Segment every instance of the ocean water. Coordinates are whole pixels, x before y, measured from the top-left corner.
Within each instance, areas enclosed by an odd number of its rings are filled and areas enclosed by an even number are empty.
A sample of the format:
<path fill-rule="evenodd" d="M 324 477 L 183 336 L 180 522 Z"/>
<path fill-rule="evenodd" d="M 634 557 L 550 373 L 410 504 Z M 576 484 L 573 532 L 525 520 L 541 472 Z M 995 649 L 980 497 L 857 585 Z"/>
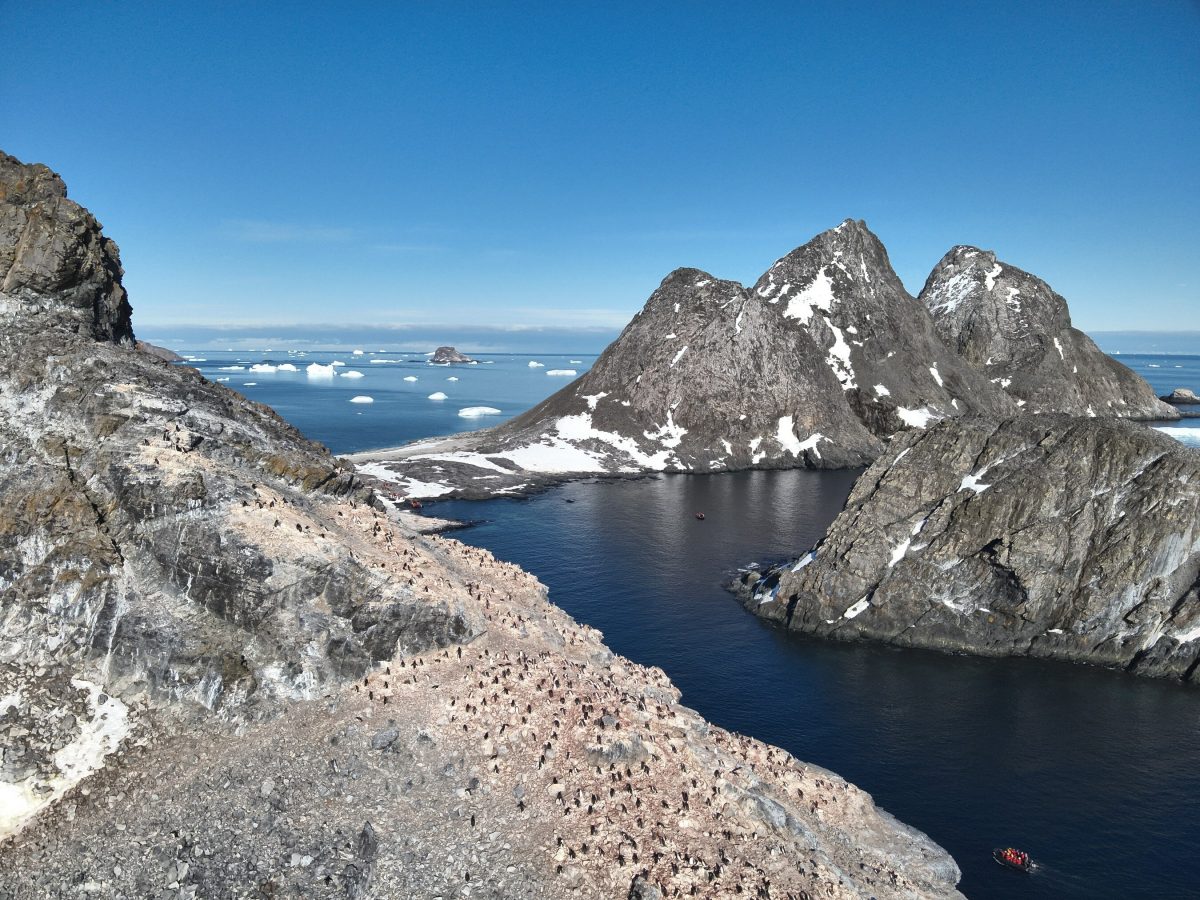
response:
<path fill-rule="evenodd" d="M 596 354 L 481 354 L 476 365 L 431 366 L 422 353 L 376 352 L 365 349 L 360 357 L 349 351 L 268 351 L 258 352 L 210 351 L 182 352 L 190 366 L 250 398 L 269 405 L 309 437 L 323 442 L 335 455 L 397 445 L 415 440 L 492 426 L 518 414 L 572 381 L 574 377 L 546 374 L 552 371 L 574 370 L 581 375 L 595 362 Z M 459 410 L 483 406 L 498 409 L 500 413 L 468 418 L 459 416 Z M 336 365 L 333 376 L 310 376 L 306 368 L 313 363 L 324 366 Z M 251 371 L 253 365 L 292 365 L 297 370 Z M 446 400 L 429 400 L 431 393 L 446 393 Z M 371 397 L 371 403 L 351 403 L 354 397 Z M 362 373 L 362 377 L 345 377 L 350 372 Z"/>
<path fill-rule="evenodd" d="M 799 758 L 828 767 L 872 793 L 881 806 L 929 834 L 952 853 L 964 871 L 961 889 L 972 898 L 1073 898 L 1200 897 L 1200 690 L 1086 667 L 1029 660 L 994 660 L 813 640 L 765 624 L 743 610 L 723 587 L 741 564 L 789 558 L 816 542 L 841 507 L 857 472 L 794 472 L 655 477 L 571 483 L 528 499 L 432 503 L 430 512 L 476 523 L 454 535 L 531 570 L 549 586 L 553 602 L 602 631 L 615 651 L 664 669 L 683 691 L 683 700 L 717 724 L 783 746 Z M 261 354 L 204 352 L 191 365 L 272 406 L 309 436 L 342 453 L 488 425 L 525 410 L 571 379 L 546 376 L 547 368 L 587 368 L 595 356 L 488 355 L 480 366 L 431 367 L 417 354 L 386 354 L 394 363 L 376 363 L 344 353 Z M 1121 355 L 1120 360 L 1147 378 L 1159 394 L 1183 386 L 1200 391 L 1200 356 Z M 989 859 L 992 846 L 1020 845 L 1045 867 L 1032 877 L 1002 869 Z M 303 367 L 336 359 L 365 374 L 362 379 L 309 379 Z M 221 372 L 223 365 L 291 361 L 299 373 Z M 495 418 L 459 419 L 457 409 L 480 404 L 502 410 Z M 434 390 L 446 391 L 449 401 L 427 401 Z M 373 396 L 373 404 L 350 404 L 355 395 Z"/>

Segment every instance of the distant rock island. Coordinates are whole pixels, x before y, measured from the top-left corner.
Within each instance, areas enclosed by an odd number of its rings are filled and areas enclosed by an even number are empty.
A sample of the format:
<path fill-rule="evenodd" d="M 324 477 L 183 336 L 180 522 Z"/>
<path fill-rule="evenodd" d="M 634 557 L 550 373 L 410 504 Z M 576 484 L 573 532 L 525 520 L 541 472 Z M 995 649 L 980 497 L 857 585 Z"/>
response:
<path fill-rule="evenodd" d="M 948 420 L 929 430 L 902 435 L 857 482 L 845 508 L 821 542 L 798 559 L 745 579 L 741 592 L 747 608 L 792 630 L 840 639 L 867 639 L 905 646 L 983 654 L 1036 656 L 1122 668 L 1134 673 L 1200 682 L 1200 579 L 1200 454 L 1149 428 L 1113 419 L 1035 415 L 1001 421 Z"/>
<path fill-rule="evenodd" d="M 435 364 L 469 364 L 476 361 L 461 353 L 451 346 L 439 346 L 428 362 Z"/>
<path fill-rule="evenodd" d="M 838 468 L 864 466 L 880 455 L 893 435 L 963 415 L 1000 419 L 1040 410 L 1134 419 L 1178 418 L 1178 411 L 1158 400 L 1144 380 L 1100 351 L 1086 336 L 1072 328 L 1065 301 L 1042 281 L 975 248 L 956 247 L 934 268 L 919 299 L 907 294 L 878 238 L 861 221 L 847 220 L 776 261 L 751 289 L 695 269 L 678 269 L 667 276 L 632 321 L 585 374 L 523 415 L 493 428 L 351 457 L 362 471 L 391 482 L 411 497 L 479 497 L 528 491 L 573 476 L 668 471 L 707 473 L 753 468 Z"/>
<path fill-rule="evenodd" d="M 1159 398 L 1163 401 L 1170 404 L 1189 405 L 1200 404 L 1200 396 L 1190 389 L 1186 388 L 1175 388 L 1172 393 Z"/>
<path fill-rule="evenodd" d="M 139 339 L 135 343 L 137 349 L 166 362 L 179 362 L 184 360 L 184 357 L 171 350 L 150 343 Z"/>
<path fill-rule="evenodd" d="M 388 492 L 305 438 L 264 405 L 137 350 L 117 249 L 51 170 L 0 154 L 0 544 L 0 883 L 12 896 L 213 897 L 432 897 L 483 893 L 505 897 L 779 896 L 957 898 L 958 866 L 939 846 L 875 806 L 870 796 L 824 769 L 797 761 L 785 752 L 710 724 L 684 705 L 665 673 L 613 655 L 596 632 L 556 608 L 533 576 L 457 541 L 419 535 Z"/>

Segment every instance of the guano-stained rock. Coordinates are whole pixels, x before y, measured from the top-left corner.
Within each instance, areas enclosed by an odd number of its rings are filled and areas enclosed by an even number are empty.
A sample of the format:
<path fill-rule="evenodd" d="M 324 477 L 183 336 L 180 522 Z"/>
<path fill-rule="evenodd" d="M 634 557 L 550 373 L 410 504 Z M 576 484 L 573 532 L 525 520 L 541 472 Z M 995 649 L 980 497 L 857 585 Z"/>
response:
<path fill-rule="evenodd" d="M 545 588 L 525 572 L 452 540 L 416 535 L 398 515 L 385 487 L 370 485 L 267 408 L 134 348 L 116 250 L 48 169 L 3 157 L 0 173 L 0 259 L 7 274 L 0 305 L 0 663 L 0 892 L 17 896 L 458 896 L 485 883 L 497 896 L 622 896 L 636 873 L 659 892 L 789 893 L 851 898 L 958 898 L 956 864 L 927 837 L 896 822 L 853 785 L 758 742 L 714 728 L 685 706 L 664 674 L 615 657 L 597 634 L 547 602 Z M 583 760 L 625 758 L 636 734 L 639 761 L 627 771 Z"/>

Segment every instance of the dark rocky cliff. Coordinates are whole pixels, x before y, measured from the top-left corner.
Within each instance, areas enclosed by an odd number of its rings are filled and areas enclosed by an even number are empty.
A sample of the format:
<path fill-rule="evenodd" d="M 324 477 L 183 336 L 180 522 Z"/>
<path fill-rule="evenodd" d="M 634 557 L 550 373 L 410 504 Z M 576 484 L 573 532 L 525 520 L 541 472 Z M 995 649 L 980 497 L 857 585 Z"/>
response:
<path fill-rule="evenodd" d="M 802 558 L 747 581 L 743 595 L 748 608 L 791 629 L 839 639 L 869 639 L 907 646 L 993 655 L 1030 655 L 1123 668 L 1139 674 L 1197 680 L 1200 645 L 1200 454 L 1149 428 L 1116 420 L 1028 415 L 999 422 L 971 419 L 944 422 L 928 431 L 901 436 L 857 482 L 846 507 L 818 545 Z"/>
<path fill-rule="evenodd" d="M 929 275 L 919 299 L 930 310 L 941 338 L 970 364 L 1014 398 L 1025 412 L 1149 419 L 1176 419 L 1178 412 L 1157 399 L 1150 387 L 1141 377 L 1102 352 L 1088 336 L 1072 327 L 1067 302 L 1041 279 L 997 259 L 993 252 L 959 245 L 948 252 Z"/>
<path fill-rule="evenodd" d="M 49 328 L 82 334 L 99 340 L 122 344 L 132 343 L 131 309 L 120 281 L 122 274 L 116 243 L 101 234 L 101 226 L 88 211 L 67 198 L 66 186 L 60 177 L 44 165 L 26 165 L 0 151 L 0 316 L 23 323 L 30 331 Z"/>

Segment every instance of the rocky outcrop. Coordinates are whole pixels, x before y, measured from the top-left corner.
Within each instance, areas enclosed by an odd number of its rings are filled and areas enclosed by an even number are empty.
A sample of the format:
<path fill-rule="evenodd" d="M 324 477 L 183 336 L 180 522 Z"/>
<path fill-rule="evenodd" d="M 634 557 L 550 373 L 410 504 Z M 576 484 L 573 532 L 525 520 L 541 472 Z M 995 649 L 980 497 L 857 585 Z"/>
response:
<path fill-rule="evenodd" d="M 439 346 L 429 360 L 430 363 L 442 365 L 455 364 L 469 364 L 476 361 L 461 353 L 451 346 Z"/>
<path fill-rule="evenodd" d="M 943 344 L 925 307 L 907 293 L 890 264 L 885 248 L 864 222 L 848 219 L 777 261 L 755 284 L 754 293 L 765 300 L 779 315 L 785 327 L 801 327 L 814 339 L 855 413 L 877 435 L 885 438 L 906 427 L 922 427 L 941 418 L 970 414 L 999 415 L 1017 412 L 1011 400 Z"/>
<path fill-rule="evenodd" d="M 180 362 L 184 360 L 184 357 L 169 349 L 161 347 L 139 339 L 135 343 L 136 349 L 166 362 Z"/>
<path fill-rule="evenodd" d="M 1089 337 L 1072 327 L 1067 302 L 1041 279 L 999 260 L 993 252 L 959 245 L 948 252 L 931 273 L 919 297 L 932 314 L 939 334 L 946 344 L 1015 399 L 1025 412 L 1149 419 L 1176 419 L 1176 412 L 1158 400 L 1144 379 L 1101 351 Z"/>
<path fill-rule="evenodd" d="M 68 198 L 63 180 L 44 165 L 25 165 L 0 151 L 0 320 L 17 321 L 30 328 L 68 331 L 104 341 L 125 344 L 132 343 L 131 309 L 120 281 L 122 273 L 116 244 L 101 233 L 101 226 L 89 212 Z"/>
<path fill-rule="evenodd" d="M 1171 393 L 1160 398 L 1165 403 L 1180 405 L 1191 405 L 1200 404 L 1200 396 L 1190 389 L 1184 388 L 1177 388 Z"/>
<path fill-rule="evenodd" d="M 816 547 L 799 559 L 747 580 L 743 596 L 748 609 L 795 630 L 845 640 L 868 639 L 906 646 L 992 655 L 1028 655 L 1123 668 L 1135 673 L 1196 681 L 1200 650 L 1200 454 L 1145 426 L 1105 419 L 1029 416 L 998 422 L 975 419 L 946 421 L 927 431 L 901 435 L 856 484 L 845 508 Z"/>
<path fill-rule="evenodd" d="M 778 750 L 710 726 L 684 706 L 664 674 L 614 657 L 595 632 L 555 608 L 532 576 L 454 541 L 417 535 L 397 517 L 388 497 L 259 404 L 134 348 L 116 250 L 87 212 L 68 202 L 56 175 L 6 158 L 0 177 L 0 222 L 26 224 L 0 233 L 0 259 L 9 260 L 0 353 L 0 834 L 0 892 L 17 896 L 448 896 L 484 882 L 502 896 L 622 895 L 637 874 L 664 893 L 693 889 L 754 895 L 767 889 L 839 897 L 954 897 L 958 869 L 939 847 L 876 808 L 867 794 Z"/>

